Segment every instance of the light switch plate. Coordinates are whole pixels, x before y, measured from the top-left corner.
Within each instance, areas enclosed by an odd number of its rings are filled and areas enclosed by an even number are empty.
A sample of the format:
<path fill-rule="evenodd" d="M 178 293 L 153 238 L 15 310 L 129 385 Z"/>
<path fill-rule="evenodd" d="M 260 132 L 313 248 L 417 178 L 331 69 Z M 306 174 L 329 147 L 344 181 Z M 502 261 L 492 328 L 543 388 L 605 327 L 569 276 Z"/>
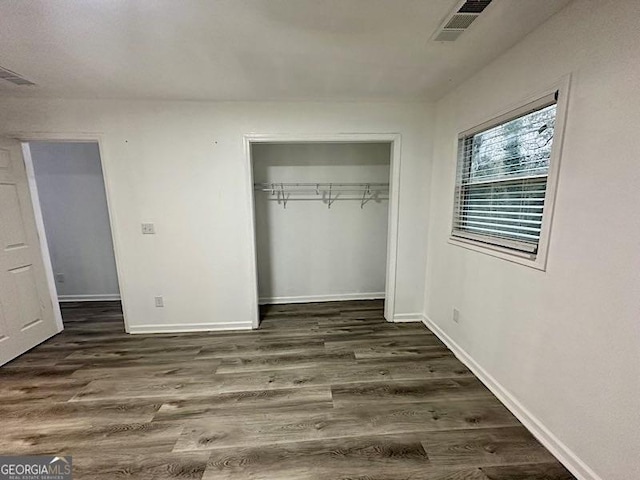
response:
<path fill-rule="evenodd" d="M 154 223 L 142 223 L 141 227 L 142 231 L 142 234 L 155 234 L 155 227 Z"/>

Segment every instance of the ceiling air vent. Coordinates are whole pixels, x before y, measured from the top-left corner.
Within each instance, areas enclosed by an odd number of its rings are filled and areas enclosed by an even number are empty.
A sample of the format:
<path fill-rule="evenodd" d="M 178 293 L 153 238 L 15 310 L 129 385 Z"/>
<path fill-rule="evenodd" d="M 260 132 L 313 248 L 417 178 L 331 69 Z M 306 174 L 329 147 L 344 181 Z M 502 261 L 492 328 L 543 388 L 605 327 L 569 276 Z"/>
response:
<path fill-rule="evenodd" d="M 36 84 L 22 77 L 16 73 L 10 70 L 0 67 L 0 79 L 5 80 L 19 86 L 31 86 Z"/>
<path fill-rule="evenodd" d="M 477 15 L 471 15 L 455 14 L 447 23 L 444 27 L 445 30 L 455 29 L 458 30 L 463 30 L 469 27 L 473 21 L 477 18 Z"/>
<path fill-rule="evenodd" d="M 458 10 L 459 13 L 474 13 L 478 14 L 483 12 L 486 7 L 490 4 L 492 0 L 467 0 Z"/>
<path fill-rule="evenodd" d="M 445 19 L 442 25 L 437 31 L 433 38 L 436 41 L 455 41 L 475 20 L 493 0 L 467 0 L 460 4 L 457 9 Z"/>

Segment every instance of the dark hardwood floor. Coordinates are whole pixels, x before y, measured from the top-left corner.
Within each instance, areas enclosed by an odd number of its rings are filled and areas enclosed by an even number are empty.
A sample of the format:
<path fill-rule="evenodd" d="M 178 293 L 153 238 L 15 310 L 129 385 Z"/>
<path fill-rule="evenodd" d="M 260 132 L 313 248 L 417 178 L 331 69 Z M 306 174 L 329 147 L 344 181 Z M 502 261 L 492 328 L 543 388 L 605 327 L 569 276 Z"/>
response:
<path fill-rule="evenodd" d="M 64 305 L 65 331 L 0 369 L 0 454 L 72 454 L 75 479 L 291 479 L 568 480 L 573 478 L 465 367 L 422 324 L 389 324 L 382 318 L 382 301 L 356 301 L 318 304 L 272 306 L 264 308 L 262 325 L 259 331 L 152 335 L 125 335 L 119 304 L 105 303 Z"/>

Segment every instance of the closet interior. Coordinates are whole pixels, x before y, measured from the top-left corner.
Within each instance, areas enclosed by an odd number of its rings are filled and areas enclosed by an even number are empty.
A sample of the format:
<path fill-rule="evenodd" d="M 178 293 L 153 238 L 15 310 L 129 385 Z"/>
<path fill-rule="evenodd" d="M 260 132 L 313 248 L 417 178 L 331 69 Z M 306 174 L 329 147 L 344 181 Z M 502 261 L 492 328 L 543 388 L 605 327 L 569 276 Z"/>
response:
<path fill-rule="evenodd" d="M 254 189 L 258 290 L 260 304 L 295 303 L 385 298 L 391 143 L 324 143 L 254 143 L 251 147 Z"/>

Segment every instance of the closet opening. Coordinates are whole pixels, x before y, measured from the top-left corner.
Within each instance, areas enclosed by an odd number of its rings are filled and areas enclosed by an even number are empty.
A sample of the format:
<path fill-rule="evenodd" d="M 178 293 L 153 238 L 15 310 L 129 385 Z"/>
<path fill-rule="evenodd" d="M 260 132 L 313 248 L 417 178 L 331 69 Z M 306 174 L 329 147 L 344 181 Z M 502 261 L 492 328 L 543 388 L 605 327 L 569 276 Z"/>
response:
<path fill-rule="evenodd" d="M 399 162 L 400 140 L 397 135 L 340 135 L 335 137 L 311 138 L 284 138 L 280 136 L 246 136 L 245 143 L 249 168 L 254 264 L 251 272 L 255 289 L 254 328 L 259 326 L 261 313 L 271 305 L 361 300 L 384 300 L 384 318 L 393 322 L 397 238 Z"/>

